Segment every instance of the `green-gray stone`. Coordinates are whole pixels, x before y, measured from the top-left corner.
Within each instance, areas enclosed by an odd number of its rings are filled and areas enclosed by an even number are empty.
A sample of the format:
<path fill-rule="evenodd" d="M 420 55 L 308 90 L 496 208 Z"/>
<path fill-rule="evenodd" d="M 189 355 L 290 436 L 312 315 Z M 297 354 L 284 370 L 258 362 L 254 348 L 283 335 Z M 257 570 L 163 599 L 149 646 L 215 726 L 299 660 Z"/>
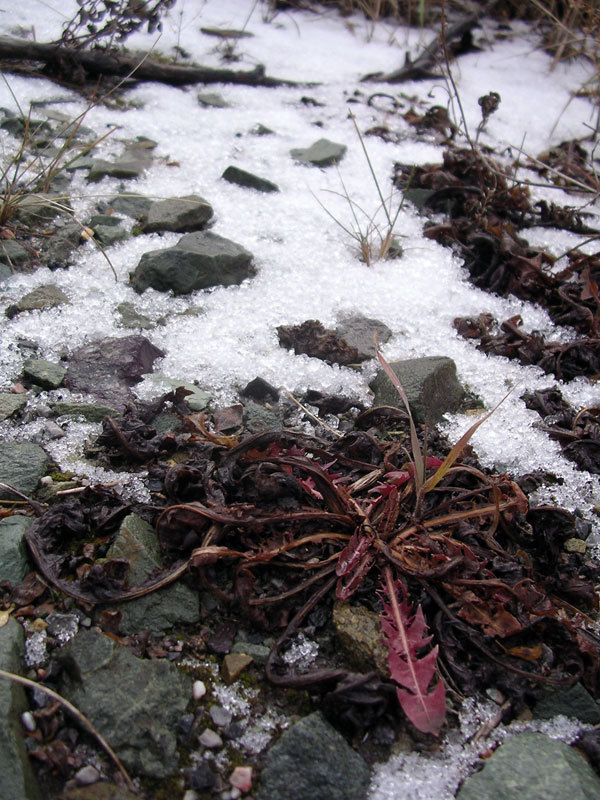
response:
<path fill-rule="evenodd" d="M 112 198 L 109 202 L 109 207 L 115 211 L 132 218 L 137 219 L 147 213 L 153 202 L 151 198 L 142 195 L 131 193 L 123 193 Z"/>
<path fill-rule="evenodd" d="M 56 217 L 56 216 L 65 214 L 70 208 L 67 198 L 63 194 L 49 193 L 33 193 L 22 197 L 13 217 L 27 227 L 42 226 Z"/>
<path fill-rule="evenodd" d="M 278 185 L 268 180 L 241 169 L 235 166 L 231 165 L 222 173 L 222 178 L 227 181 L 245 187 L 254 189 L 258 191 L 267 193 L 280 191 Z"/>
<path fill-rule="evenodd" d="M 214 213 L 211 206 L 205 199 L 198 195 L 189 195 L 179 198 L 167 198 L 163 200 L 153 202 L 147 213 L 147 217 L 140 225 L 140 232 L 145 233 L 168 231 L 184 233 L 203 230 L 211 219 Z"/>
<path fill-rule="evenodd" d="M 19 265 L 31 259 L 31 256 L 27 249 L 14 240 L 0 240 L 0 258 L 10 265 Z"/>
<path fill-rule="evenodd" d="M 276 413 L 256 402 L 252 400 L 247 400 L 244 404 L 244 410 L 243 414 L 244 422 L 244 426 L 249 433 L 257 433 L 268 430 L 282 430 L 284 426 L 282 418 Z"/>
<path fill-rule="evenodd" d="M 26 394 L 16 394 L 8 392 L 2 392 L 0 395 L 0 421 L 10 418 L 12 416 L 26 405 L 28 397 Z"/>
<path fill-rule="evenodd" d="M 207 408 L 212 399 L 211 395 L 194 384 L 183 380 L 171 379 L 159 373 L 149 376 L 149 380 L 155 383 L 164 385 L 165 384 L 173 391 L 180 387 L 182 387 L 190 393 L 185 398 L 190 408 L 193 412 L 201 411 Z"/>
<path fill-rule="evenodd" d="M 19 299 L 16 305 L 19 312 L 50 309 L 70 302 L 67 294 L 59 287 L 53 284 L 45 284 L 39 286 Z"/>
<path fill-rule="evenodd" d="M 431 425 L 437 423 L 445 413 L 456 411 L 464 397 L 464 390 L 456 377 L 456 365 L 451 358 L 434 356 L 391 362 L 390 366 L 397 376 L 407 396 L 414 419 L 418 422 L 425 422 Z M 403 408 L 402 402 L 395 388 L 382 368 L 370 385 L 375 394 L 374 406 L 387 405 Z"/>
<path fill-rule="evenodd" d="M 600 780 L 584 757 L 566 744 L 551 739 L 540 733 L 523 733 L 507 739 L 486 762 L 482 770 L 467 779 L 457 795 L 457 800 L 556 800 L 596 800 L 600 795 Z"/>
<path fill-rule="evenodd" d="M 235 643 L 232 647 L 232 653 L 242 653 L 251 657 L 256 664 L 264 666 L 266 663 L 271 649 L 265 645 L 255 644 L 245 641 L 241 641 Z"/>
<path fill-rule="evenodd" d="M 120 226 L 108 225 L 96 225 L 94 229 L 94 236 L 105 248 L 116 243 L 130 238 L 131 234 L 124 228 Z"/>
<path fill-rule="evenodd" d="M 378 320 L 372 319 L 359 314 L 354 314 L 341 319 L 336 326 L 335 333 L 346 341 L 349 346 L 354 348 L 358 351 L 360 361 L 376 357 L 376 349 L 374 339 L 374 333 L 376 334 L 378 343 L 383 344 L 391 338 L 392 332 L 388 326 Z"/>
<path fill-rule="evenodd" d="M 319 711 L 302 719 L 284 732 L 280 738 L 267 754 L 257 795 L 257 800 L 360 800 L 366 797 L 370 774 L 368 767 L 362 758 L 347 744 L 345 740 L 325 719 Z"/>
<path fill-rule="evenodd" d="M 329 166 L 338 163 L 343 157 L 347 149 L 345 145 L 322 138 L 318 140 L 307 148 L 295 148 L 290 151 L 291 156 L 298 161 L 316 166 L 323 167 Z"/>
<path fill-rule="evenodd" d="M 166 660 L 143 660 L 136 657 L 113 639 L 91 630 L 81 630 L 61 651 L 62 662 L 71 668 L 64 671 L 61 693 L 83 713 L 109 742 L 128 770 L 152 778 L 163 778 L 175 773 L 178 766 L 176 732 L 177 721 L 184 712 L 191 697 L 192 679 Z"/>
<path fill-rule="evenodd" d="M 210 232 L 200 232 L 185 235 L 174 247 L 148 252 L 144 254 L 131 278 L 132 287 L 140 293 L 151 287 L 159 291 L 172 291 L 177 295 L 190 293 L 194 291 L 220 285 L 227 286 L 240 283 L 255 273 L 251 266 L 252 254 L 236 243 Z"/>
<path fill-rule="evenodd" d="M 13 270 L 9 265 L 5 263 L 0 261 L 0 282 L 6 281 L 14 274 Z"/>
<path fill-rule="evenodd" d="M 45 389 L 51 390 L 59 387 L 62 383 L 66 374 L 66 369 L 55 363 L 41 359 L 28 359 L 23 366 L 23 375 L 26 380 Z"/>
<path fill-rule="evenodd" d="M 547 696 L 537 702 L 534 711 L 534 716 L 538 718 L 552 718 L 558 715 L 563 715 L 575 718 L 586 724 L 596 725 L 600 724 L 600 707 L 588 691 L 579 682 L 573 686 L 548 693 Z"/>
<path fill-rule="evenodd" d="M 225 100 L 221 94 L 217 93 L 202 92 L 197 95 L 198 102 L 204 107 L 225 108 L 230 107 L 230 104 Z"/>
<path fill-rule="evenodd" d="M 40 478 L 45 474 L 48 464 L 48 457 L 42 448 L 35 444 L 27 442 L 5 442 L 0 444 L 0 482 L 8 484 L 26 495 L 31 495 L 37 488 Z M 14 494 L 0 487 L 0 499 L 15 499 Z"/>
<path fill-rule="evenodd" d="M 88 226 L 93 229 L 97 226 L 106 226 L 115 227 L 119 225 L 123 222 L 123 219 L 117 215 L 113 214 L 95 214 L 89 221 Z"/>
<path fill-rule="evenodd" d="M 156 326 L 150 318 L 136 311 L 132 303 L 126 301 L 119 304 L 116 309 L 120 317 L 120 326 L 132 329 L 141 329 L 148 330 L 152 329 Z"/>
<path fill-rule="evenodd" d="M 121 605 L 122 620 L 120 628 L 125 633 L 136 633 L 143 630 L 163 631 L 180 624 L 197 622 L 200 616 L 199 595 L 178 581 L 169 586 Z M 160 564 L 160 552 L 154 528 L 134 514 L 130 514 L 123 522 L 113 544 L 106 555 L 110 558 L 124 558 L 130 563 L 129 586 L 133 587 L 144 582 Z"/>
<path fill-rule="evenodd" d="M 105 416 L 115 417 L 119 416 L 119 412 L 112 407 L 96 404 L 61 402 L 57 402 L 50 405 L 55 416 L 60 417 L 65 416 L 74 419 L 82 418 L 89 422 L 102 422 Z"/>
<path fill-rule="evenodd" d="M 19 515 L 14 515 L 0 520 L 0 581 L 9 580 L 13 586 L 18 585 L 31 570 L 28 555 L 28 550 L 24 538 L 25 533 L 32 523 L 32 518 Z"/>
<path fill-rule="evenodd" d="M 41 796 L 25 747 L 21 714 L 30 708 L 23 687 L 8 679 L 0 678 L 0 796 L 6 800 L 40 800 Z M 6 625 L 0 628 L 0 668 L 8 672 L 22 675 L 23 671 L 22 667 L 24 648 L 24 631 L 19 623 L 10 617 Z"/>

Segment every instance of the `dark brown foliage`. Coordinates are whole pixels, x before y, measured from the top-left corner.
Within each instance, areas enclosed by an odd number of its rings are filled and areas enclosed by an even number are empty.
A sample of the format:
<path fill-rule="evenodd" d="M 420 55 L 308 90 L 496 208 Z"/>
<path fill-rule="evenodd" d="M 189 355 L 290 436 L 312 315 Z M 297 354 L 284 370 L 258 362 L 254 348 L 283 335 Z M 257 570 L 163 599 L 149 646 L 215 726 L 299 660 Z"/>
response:
<path fill-rule="evenodd" d="M 296 354 L 304 354 L 321 359 L 329 363 L 337 363 L 343 365 L 359 362 L 360 358 L 357 349 L 352 347 L 332 330 L 327 330 L 318 320 L 308 320 L 300 325 L 294 326 L 279 326 L 277 330 L 280 344 L 285 347 L 293 349 Z"/>

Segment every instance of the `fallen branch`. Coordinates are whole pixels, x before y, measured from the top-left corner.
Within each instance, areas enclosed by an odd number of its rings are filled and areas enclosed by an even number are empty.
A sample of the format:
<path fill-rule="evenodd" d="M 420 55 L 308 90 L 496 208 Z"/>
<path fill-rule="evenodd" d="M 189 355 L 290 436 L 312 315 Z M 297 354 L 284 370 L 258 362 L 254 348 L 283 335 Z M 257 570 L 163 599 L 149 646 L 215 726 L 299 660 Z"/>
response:
<path fill-rule="evenodd" d="M 11 61 L 40 61 L 48 65 L 65 63 L 69 65 L 69 71 L 83 70 L 87 77 L 92 78 L 103 76 L 127 76 L 132 74 L 135 81 L 154 81 L 176 86 L 195 84 L 225 83 L 267 87 L 298 86 L 296 82 L 273 78 L 266 75 L 264 65 L 258 65 L 250 71 L 238 71 L 200 66 L 189 66 L 159 63 L 148 58 L 141 61 L 139 57 L 96 51 L 85 51 L 50 43 L 41 43 L 0 35 L 0 59 Z"/>

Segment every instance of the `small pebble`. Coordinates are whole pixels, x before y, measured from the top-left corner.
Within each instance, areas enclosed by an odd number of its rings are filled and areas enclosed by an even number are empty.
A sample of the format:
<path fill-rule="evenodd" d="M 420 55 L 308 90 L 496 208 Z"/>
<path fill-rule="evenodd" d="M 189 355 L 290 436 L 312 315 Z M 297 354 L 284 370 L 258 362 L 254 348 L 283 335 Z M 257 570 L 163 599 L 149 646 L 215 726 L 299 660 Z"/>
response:
<path fill-rule="evenodd" d="M 198 701 L 206 695 L 206 687 L 203 681 L 198 680 L 193 683 L 193 700 Z"/>
<path fill-rule="evenodd" d="M 217 705 L 212 705 L 209 710 L 209 713 L 213 723 L 219 727 L 225 727 L 231 722 L 232 718 L 232 714 L 228 711 L 222 707 Z"/>
<path fill-rule="evenodd" d="M 183 798 L 183 800 L 198 800 L 198 796 L 197 792 L 191 789 L 189 789 L 184 793 Z"/>
<path fill-rule="evenodd" d="M 240 792 L 246 792 L 250 791 L 252 785 L 253 769 L 251 766 L 237 766 L 233 771 L 229 779 L 230 784 L 236 789 L 240 790 Z"/>
<path fill-rule="evenodd" d="M 30 732 L 34 731 L 36 728 L 36 721 L 33 715 L 30 711 L 25 711 L 21 716 L 21 721 L 25 729 Z"/>
<path fill-rule="evenodd" d="M 222 747 L 223 741 L 221 737 L 215 732 L 208 728 L 207 728 L 198 736 L 198 740 L 200 744 L 207 748 L 211 748 L 212 749 Z"/>
<path fill-rule="evenodd" d="M 84 786 L 90 785 L 96 783 L 100 778 L 100 774 L 96 768 L 91 765 L 86 765 L 77 771 L 74 777 L 78 784 Z"/>
<path fill-rule="evenodd" d="M 51 476 L 43 476 L 40 480 L 40 484 L 43 486 L 48 486 L 53 484 L 53 480 Z"/>

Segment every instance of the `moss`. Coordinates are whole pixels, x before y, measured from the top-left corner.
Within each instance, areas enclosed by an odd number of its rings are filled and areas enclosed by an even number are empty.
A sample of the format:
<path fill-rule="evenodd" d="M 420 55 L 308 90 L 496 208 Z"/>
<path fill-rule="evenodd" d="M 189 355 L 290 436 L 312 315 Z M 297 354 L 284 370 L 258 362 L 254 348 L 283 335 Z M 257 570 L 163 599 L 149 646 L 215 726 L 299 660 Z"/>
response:
<path fill-rule="evenodd" d="M 52 478 L 53 482 L 64 482 L 71 481 L 74 477 L 74 473 L 68 472 L 62 472 L 57 470 L 50 473 L 50 477 Z"/>

